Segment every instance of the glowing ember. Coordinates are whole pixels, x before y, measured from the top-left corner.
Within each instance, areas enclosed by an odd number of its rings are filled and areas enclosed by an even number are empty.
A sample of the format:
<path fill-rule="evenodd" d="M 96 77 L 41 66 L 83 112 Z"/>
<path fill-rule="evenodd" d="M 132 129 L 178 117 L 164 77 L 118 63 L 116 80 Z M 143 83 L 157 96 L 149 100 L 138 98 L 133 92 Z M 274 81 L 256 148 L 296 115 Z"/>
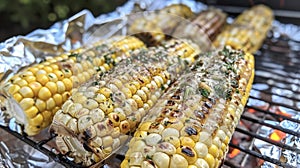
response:
<path fill-rule="evenodd" d="M 231 153 L 228 154 L 228 157 L 232 159 L 233 158 L 239 154 L 240 152 L 240 150 L 239 150 L 235 148 L 236 149 L 233 149 Z"/>
<path fill-rule="evenodd" d="M 278 130 L 274 130 L 272 134 L 271 132 L 270 139 L 271 139 L 275 141 L 279 142 L 284 138 L 286 137 L 286 133 L 283 132 Z"/>

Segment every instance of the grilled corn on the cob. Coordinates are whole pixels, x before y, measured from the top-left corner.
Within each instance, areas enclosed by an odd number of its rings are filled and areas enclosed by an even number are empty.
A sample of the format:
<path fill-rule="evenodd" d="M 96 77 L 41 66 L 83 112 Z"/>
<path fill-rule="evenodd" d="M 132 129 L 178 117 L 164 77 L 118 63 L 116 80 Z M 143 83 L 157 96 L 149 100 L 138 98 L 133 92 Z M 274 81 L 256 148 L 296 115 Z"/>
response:
<path fill-rule="evenodd" d="M 141 13 L 137 13 L 133 15 L 131 20 L 134 20 L 130 23 L 128 31 L 129 35 L 134 35 L 133 34 L 139 38 L 148 45 L 155 45 L 160 43 L 164 40 L 166 39 L 166 35 L 170 35 L 174 30 L 175 28 L 182 20 L 191 18 L 193 15 L 193 13 L 189 7 L 185 5 L 180 4 L 175 4 L 166 7 L 158 11 L 152 12 Z"/>
<path fill-rule="evenodd" d="M 260 47 L 266 35 L 272 24 L 273 18 L 272 11 L 267 7 L 262 5 L 258 5 L 253 7 L 239 15 L 232 25 L 229 26 L 222 31 L 220 35 L 219 34 L 213 44 L 217 47 L 221 47 L 227 45 L 229 45 L 236 49 L 242 49 L 247 52 L 253 53 L 257 51 Z"/>
<path fill-rule="evenodd" d="M 271 28 L 273 20 L 273 14 L 272 10 L 268 7 L 264 5 L 257 5 L 245 11 L 240 15 L 236 18 L 233 24 L 241 25 L 249 27 L 254 29 L 260 33 L 262 35 L 260 36 L 265 36 L 270 28 Z"/>
<path fill-rule="evenodd" d="M 50 125 L 53 116 L 61 106 L 68 98 L 72 94 L 72 89 L 87 81 L 98 71 L 104 72 L 111 68 L 117 62 L 126 55 L 129 55 L 129 50 L 140 48 L 144 46 L 142 42 L 134 37 L 125 37 L 119 36 L 110 39 L 103 43 L 101 43 L 85 51 L 67 54 L 51 58 L 42 63 L 36 64 L 27 68 L 13 76 L 3 87 L 4 91 L 8 94 L 5 104 L 6 108 L 10 115 L 16 117 L 17 121 L 25 126 L 25 132 L 29 135 L 34 135 L 40 132 L 41 130 Z"/>
<path fill-rule="evenodd" d="M 191 22 L 186 20 L 181 22 L 181 23 L 175 30 L 172 34 L 173 37 L 178 38 L 183 38 L 190 39 L 194 42 L 200 46 L 203 51 L 206 51 L 210 49 L 212 45 L 211 41 L 215 39 L 215 37 L 219 34 L 222 29 L 222 28 L 226 21 L 226 14 L 222 12 L 222 11 L 218 9 L 210 8 L 210 9 L 203 11 L 192 21 Z"/>
<path fill-rule="evenodd" d="M 181 76 L 178 81 L 174 83 L 155 106 L 150 111 L 140 124 L 129 144 L 129 148 L 121 165 L 122 168 L 134 167 L 161 168 L 175 167 L 180 168 L 192 168 L 196 167 L 207 168 L 216 168 L 220 166 L 228 149 L 228 144 L 241 115 L 249 94 L 254 74 L 254 59 L 252 55 L 244 53 L 238 50 L 233 50 L 228 46 L 221 51 L 217 53 L 208 54 L 200 58 L 190 72 Z"/>
<path fill-rule="evenodd" d="M 90 165 L 95 162 L 99 162 L 107 157 L 124 144 L 128 137 L 127 133 L 134 130 L 146 113 L 155 103 L 165 89 L 180 75 L 199 53 L 198 49 L 192 47 L 187 43 L 177 40 L 172 40 L 164 44 L 163 47 L 152 48 L 135 53 L 131 58 L 124 60 L 114 69 L 108 74 L 98 79 L 93 79 L 91 83 L 85 86 L 80 87 L 62 107 L 55 115 L 50 129 L 59 135 L 56 138 L 56 143 L 60 152 L 74 158 L 76 162 L 85 165 Z"/>

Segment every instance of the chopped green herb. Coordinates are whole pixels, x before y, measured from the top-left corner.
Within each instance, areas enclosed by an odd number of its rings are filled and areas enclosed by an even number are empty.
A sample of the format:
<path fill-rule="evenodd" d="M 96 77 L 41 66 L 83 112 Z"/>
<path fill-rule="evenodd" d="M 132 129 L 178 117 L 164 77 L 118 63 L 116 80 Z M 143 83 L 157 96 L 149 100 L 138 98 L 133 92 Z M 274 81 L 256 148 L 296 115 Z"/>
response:
<path fill-rule="evenodd" d="M 202 96 L 206 98 L 208 98 L 208 97 L 210 93 L 207 89 L 203 88 L 200 88 L 199 90 Z"/>

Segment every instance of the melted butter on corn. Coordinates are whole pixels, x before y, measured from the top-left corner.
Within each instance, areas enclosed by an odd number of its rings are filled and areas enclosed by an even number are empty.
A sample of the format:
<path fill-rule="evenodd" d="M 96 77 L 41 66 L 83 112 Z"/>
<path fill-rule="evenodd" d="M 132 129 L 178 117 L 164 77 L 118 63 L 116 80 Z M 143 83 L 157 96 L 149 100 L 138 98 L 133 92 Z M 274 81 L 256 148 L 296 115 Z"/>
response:
<path fill-rule="evenodd" d="M 224 157 L 228 150 L 228 146 L 230 139 L 239 120 L 248 97 L 253 80 L 254 74 L 254 59 L 252 55 L 243 53 L 242 51 L 236 50 L 227 47 L 220 51 L 207 54 L 199 58 L 191 69 L 191 71 L 184 74 L 174 83 L 162 97 L 158 103 L 152 108 L 140 124 L 129 144 L 129 148 L 121 165 L 122 168 L 133 167 L 180 167 L 184 168 L 191 167 L 216 168 L 220 166 Z"/>

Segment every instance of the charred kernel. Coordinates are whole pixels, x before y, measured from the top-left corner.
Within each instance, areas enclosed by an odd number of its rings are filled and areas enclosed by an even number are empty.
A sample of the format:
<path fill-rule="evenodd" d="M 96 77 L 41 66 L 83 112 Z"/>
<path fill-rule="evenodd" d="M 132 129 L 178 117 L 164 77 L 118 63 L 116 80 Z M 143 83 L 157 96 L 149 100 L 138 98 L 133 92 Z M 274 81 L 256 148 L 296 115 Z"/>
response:
<path fill-rule="evenodd" d="M 180 95 L 174 95 L 170 98 L 173 100 L 180 100 Z"/>
<path fill-rule="evenodd" d="M 195 116 L 200 119 L 204 119 L 205 117 L 204 113 L 200 112 L 202 111 L 196 110 L 195 109 L 194 114 Z"/>
<path fill-rule="evenodd" d="M 166 105 L 169 106 L 173 106 L 177 103 L 176 102 L 172 100 L 168 100 Z"/>
<path fill-rule="evenodd" d="M 186 127 L 185 130 L 185 131 L 189 136 L 193 135 L 197 135 L 197 130 L 195 128 L 188 126 L 190 127 Z"/>
<path fill-rule="evenodd" d="M 181 152 L 185 155 L 186 155 L 190 157 L 194 157 L 195 155 L 195 153 L 191 150 L 193 149 L 187 146 L 181 148 Z"/>
<path fill-rule="evenodd" d="M 204 105 L 208 108 L 212 108 L 212 104 L 209 102 L 205 102 Z"/>
<path fill-rule="evenodd" d="M 209 113 L 209 109 L 205 106 L 202 106 L 202 111 L 204 114 L 208 114 Z"/>

